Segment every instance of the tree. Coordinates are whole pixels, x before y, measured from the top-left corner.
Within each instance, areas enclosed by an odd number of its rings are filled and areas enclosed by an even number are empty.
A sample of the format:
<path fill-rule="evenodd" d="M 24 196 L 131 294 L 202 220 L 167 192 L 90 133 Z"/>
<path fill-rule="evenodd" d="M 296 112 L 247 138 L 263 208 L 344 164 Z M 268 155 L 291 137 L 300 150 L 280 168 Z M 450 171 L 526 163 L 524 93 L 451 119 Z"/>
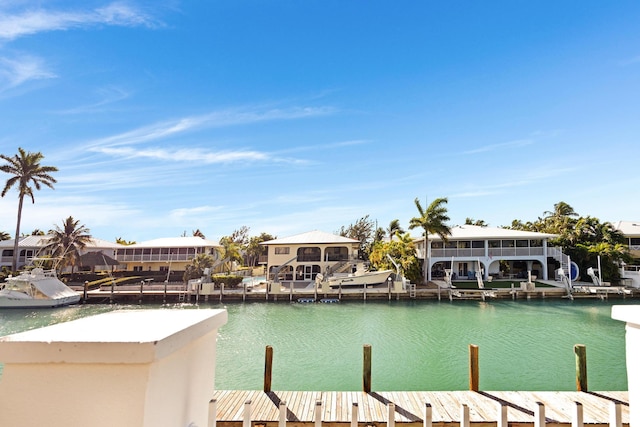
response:
<path fill-rule="evenodd" d="M 43 236 L 45 235 L 44 231 L 41 230 L 36 228 L 36 229 L 33 230 L 30 235 L 33 236 Z"/>
<path fill-rule="evenodd" d="M 87 244 L 91 242 L 90 230 L 85 226 L 79 224 L 79 220 L 75 220 L 71 215 L 67 219 L 63 220 L 62 228 L 55 224 L 55 229 L 49 231 L 50 237 L 45 244 L 45 249 L 49 251 L 53 257 L 57 257 L 61 260 L 59 264 L 61 269 L 67 266 L 71 266 L 72 272 L 79 259 L 81 250 L 85 248 Z"/>
<path fill-rule="evenodd" d="M 274 240 L 276 237 L 264 232 L 257 236 L 251 237 L 248 244 L 246 248 L 245 255 L 247 259 L 246 264 L 253 267 L 257 264 L 261 256 L 267 256 L 267 247 L 259 243 L 271 240 Z"/>
<path fill-rule="evenodd" d="M 465 220 L 465 225 L 471 225 L 483 227 L 487 227 L 489 225 L 483 220 L 476 220 L 472 218 L 468 217 Z"/>
<path fill-rule="evenodd" d="M 199 230 L 201 229 L 197 229 L 194 231 L 192 231 L 192 235 L 195 237 L 199 237 L 203 239 L 206 239 L 205 235 Z"/>
<path fill-rule="evenodd" d="M 423 273 L 425 282 L 429 279 L 428 270 L 429 266 L 428 251 L 428 238 L 429 234 L 435 234 L 440 236 L 444 242 L 451 233 L 450 227 L 446 224 L 450 219 L 445 205 L 449 202 L 447 198 L 437 198 L 428 206 L 426 210 L 421 206 L 420 200 L 416 197 L 415 204 L 420 216 L 411 218 L 409 226 L 409 229 L 422 228 L 424 232 L 424 258 Z"/>
<path fill-rule="evenodd" d="M 221 238 L 219 242 L 222 248 L 221 247 L 222 254 L 221 259 L 228 259 L 225 264 L 227 268 L 228 273 L 231 273 L 232 263 L 235 261 L 242 263 L 243 259 L 240 245 L 234 241 L 232 239 L 229 235 Z"/>
<path fill-rule="evenodd" d="M 370 246 L 373 240 L 375 228 L 374 221 L 369 219 L 369 214 L 359 219 L 353 224 L 351 224 L 347 227 L 342 226 L 338 234 L 341 236 L 351 238 L 360 241 L 359 254 L 359 258 L 366 260 L 368 259 L 368 255 L 371 249 Z"/>
<path fill-rule="evenodd" d="M 122 237 L 118 237 L 115 239 L 116 243 L 123 245 L 132 245 L 136 243 L 136 241 L 128 241 L 122 238 Z"/>
<path fill-rule="evenodd" d="M 214 259 L 211 255 L 202 253 L 196 255 L 193 259 L 191 263 L 186 266 L 185 271 L 183 275 L 183 280 L 186 282 L 191 279 L 196 279 L 200 278 L 204 276 L 204 272 L 206 268 L 211 268 L 214 264 Z"/>
<path fill-rule="evenodd" d="M 45 157 L 39 152 L 34 153 L 28 152 L 18 147 L 18 153 L 11 157 L 0 153 L 0 158 L 8 163 L 0 165 L 0 171 L 7 173 L 12 176 L 6 182 L 0 197 L 4 197 L 12 187 L 16 186 L 18 191 L 19 198 L 16 226 L 12 265 L 12 270 L 17 271 L 18 250 L 23 204 L 26 195 L 35 203 L 33 189 L 40 190 L 43 185 L 53 189 L 53 184 L 58 181 L 50 174 L 59 170 L 55 167 L 51 166 L 44 166 L 39 163 Z"/>
<path fill-rule="evenodd" d="M 11 237 L 9 233 L 2 231 L 0 231 L 0 241 L 9 240 L 11 239 Z"/>
<path fill-rule="evenodd" d="M 399 265 L 400 273 L 411 282 L 418 283 L 422 281 L 422 274 L 419 261 L 416 256 L 415 247 L 412 239 L 409 233 L 397 235 L 399 239 L 387 242 L 379 241 L 375 242 L 369 257 L 370 262 L 375 268 L 380 270 L 389 269 L 395 269 L 393 263 L 387 258 L 387 254 Z"/>
<path fill-rule="evenodd" d="M 405 230 L 401 227 L 399 219 L 393 219 L 386 230 L 390 240 L 393 240 L 396 235 L 403 234 L 405 233 Z"/>

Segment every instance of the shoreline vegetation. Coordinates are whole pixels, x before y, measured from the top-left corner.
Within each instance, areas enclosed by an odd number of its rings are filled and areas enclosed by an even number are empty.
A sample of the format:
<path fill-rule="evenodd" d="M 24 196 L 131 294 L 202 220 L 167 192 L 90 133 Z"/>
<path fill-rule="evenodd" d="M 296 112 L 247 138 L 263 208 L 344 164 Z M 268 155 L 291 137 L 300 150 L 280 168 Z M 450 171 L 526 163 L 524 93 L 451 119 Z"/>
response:
<path fill-rule="evenodd" d="M 549 240 L 550 244 L 560 248 L 583 272 L 590 266 L 598 265 L 603 281 L 616 285 L 620 283 L 620 265 L 640 263 L 639 259 L 634 259 L 629 247 L 630 241 L 609 222 L 601 222 L 597 217 L 581 216 L 566 202 L 561 201 L 553 205 L 553 211 L 546 211 L 534 221 L 513 220 L 509 225 L 500 227 L 515 230 L 550 234 L 558 237 Z M 399 219 L 392 220 L 386 229 L 378 226 L 378 222 L 366 214 L 353 223 L 342 227 L 336 234 L 359 241 L 358 260 L 370 262 L 372 267 L 379 270 L 394 269 L 388 258 L 396 260 L 402 275 L 412 283 L 424 284 L 430 276 L 428 259 L 417 258 L 416 238 L 410 235 L 402 226 Z M 42 165 L 44 155 L 39 152 L 29 152 L 19 146 L 17 155 L 0 154 L 0 171 L 8 175 L 0 196 L 5 197 L 12 189 L 18 192 L 17 220 L 13 244 L 11 270 L 4 265 L 0 274 L 0 280 L 18 271 L 18 260 L 21 223 L 25 197 L 35 204 L 34 192 L 44 187 L 54 190 L 55 178 L 51 175 L 59 171 L 57 167 Z M 236 266 L 256 266 L 260 258 L 267 256 L 266 247 L 261 244 L 276 238 L 264 232 L 257 236 L 250 237 L 248 226 L 243 226 L 226 236 L 221 237 L 215 254 L 198 254 L 181 271 L 183 283 L 201 278 L 205 271 L 231 273 Z M 80 267 L 80 259 L 92 238 L 89 228 L 69 215 L 60 226 L 56 225 L 46 233 L 39 229 L 33 230 L 30 235 L 47 235 L 48 239 L 42 253 L 37 256 L 46 256 L 56 260 L 55 268 L 75 270 Z M 446 242 L 451 233 L 450 217 L 447 206 L 449 198 L 439 197 L 424 206 L 417 197 L 414 201 L 418 214 L 408 220 L 408 230 L 420 229 L 426 255 L 430 240 L 436 235 Z M 485 220 L 467 217 L 464 224 L 485 227 L 489 225 Z M 126 246 L 136 242 L 117 237 L 116 242 Z M 0 240 L 11 240 L 8 233 L 0 230 Z M 191 234 L 206 239 L 201 229 L 197 228 Z M 509 266 L 501 264 L 501 271 Z"/>

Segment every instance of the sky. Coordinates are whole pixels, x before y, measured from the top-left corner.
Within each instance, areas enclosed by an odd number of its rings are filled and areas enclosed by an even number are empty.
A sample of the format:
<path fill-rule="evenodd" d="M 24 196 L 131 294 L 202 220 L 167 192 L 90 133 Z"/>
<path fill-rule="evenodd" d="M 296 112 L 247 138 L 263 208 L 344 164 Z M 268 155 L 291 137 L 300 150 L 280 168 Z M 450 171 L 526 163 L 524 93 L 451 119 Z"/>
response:
<path fill-rule="evenodd" d="M 640 220 L 638 149 L 640 130 L 640 1 L 508 1 L 188 0 L 1 0 L 0 5 L 0 154 L 14 156 L 19 148 L 43 154 L 42 165 L 57 167 L 55 188 L 34 191 L 35 203 L 24 203 L 21 231 L 50 230 L 71 215 L 100 239 L 138 241 L 192 234 L 196 229 L 214 241 L 246 225 L 252 237 L 264 232 L 279 237 L 315 230 L 335 233 L 366 215 L 383 229 L 396 218 L 404 229 L 417 213 L 415 198 L 425 207 L 435 199 L 446 196 L 450 225 L 460 225 L 469 217 L 497 227 L 510 225 L 513 220 L 534 221 L 563 200 L 579 214 L 610 222 Z M 14 235 L 18 200 L 15 188 L 0 200 L 0 230 Z M 10 175 L 0 174 L 3 186 Z"/>

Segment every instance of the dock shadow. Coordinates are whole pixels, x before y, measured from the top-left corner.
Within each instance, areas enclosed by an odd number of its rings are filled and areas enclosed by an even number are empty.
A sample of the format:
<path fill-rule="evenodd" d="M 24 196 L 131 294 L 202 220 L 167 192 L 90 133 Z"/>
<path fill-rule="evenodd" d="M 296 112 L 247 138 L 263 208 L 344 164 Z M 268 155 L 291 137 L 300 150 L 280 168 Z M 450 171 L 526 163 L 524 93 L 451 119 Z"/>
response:
<path fill-rule="evenodd" d="M 405 417 L 411 422 L 423 422 L 422 418 L 401 407 L 376 392 L 370 392 L 366 393 L 386 406 L 390 403 L 394 403 L 395 405 L 395 412 Z"/>
<path fill-rule="evenodd" d="M 282 400 L 275 392 L 271 391 L 265 393 L 274 404 L 278 410 L 282 401 Z M 296 422 L 300 422 L 300 419 L 290 410 L 288 406 L 287 407 L 286 415 L 287 421 Z"/>
<path fill-rule="evenodd" d="M 535 412 L 521 406 L 498 397 L 484 391 L 477 391 L 477 393 L 481 395 L 491 399 L 501 404 L 512 408 L 531 416 L 535 416 Z M 554 423 L 558 425 L 559 421 L 553 419 L 545 416 L 546 423 Z"/>
<path fill-rule="evenodd" d="M 595 396 L 599 398 L 603 399 L 620 404 L 625 406 L 629 406 L 629 402 L 622 401 L 613 397 L 608 396 L 595 392 L 591 391 L 587 391 L 584 393 L 589 394 Z"/>

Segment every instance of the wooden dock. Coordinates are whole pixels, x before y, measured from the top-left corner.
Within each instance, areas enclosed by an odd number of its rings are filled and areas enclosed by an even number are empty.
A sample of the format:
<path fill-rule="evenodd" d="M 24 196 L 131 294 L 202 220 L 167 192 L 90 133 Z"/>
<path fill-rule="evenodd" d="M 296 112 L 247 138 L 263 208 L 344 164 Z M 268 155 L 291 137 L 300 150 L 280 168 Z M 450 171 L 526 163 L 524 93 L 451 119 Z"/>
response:
<path fill-rule="evenodd" d="M 629 426 L 629 407 L 628 392 L 557 392 L 547 391 L 529 392 L 507 391 L 433 391 L 397 392 L 275 391 L 266 392 L 260 391 L 221 390 L 214 392 L 212 407 L 217 425 L 221 427 L 282 426 L 284 422 L 291 425 L 343 426 L 347 424 L 365 426 L 393 425 L 398 422 L 411 427 L 444 426 L 465 426 L 472 424 L 477 427 L 486 426 L 540 426 L 544 425 L 561 426 Z"/>

